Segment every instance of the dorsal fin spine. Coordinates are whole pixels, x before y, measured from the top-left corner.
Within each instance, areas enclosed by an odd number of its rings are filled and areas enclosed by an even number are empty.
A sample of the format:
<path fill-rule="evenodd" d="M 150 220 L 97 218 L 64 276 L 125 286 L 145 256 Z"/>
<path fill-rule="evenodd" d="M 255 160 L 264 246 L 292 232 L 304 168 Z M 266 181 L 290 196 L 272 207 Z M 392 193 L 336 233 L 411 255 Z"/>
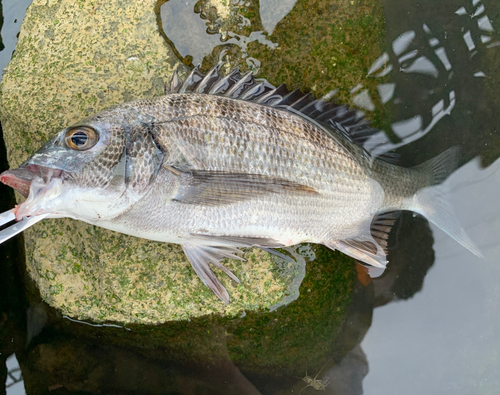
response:
<path fill-rule="evenodd" d="M 265 83 L 264 82 L 260 82 L 255 86 L 254 87 L 247 90 L 241 97 L 242 100 L 246 100 L 248 98 L 253 94 L 260 89 L 260 87 L 264 86 Z"/>
<path fill-rule="evenodd" d="M 230 82 L 232 78 L 233 78 L 237 75 L 239 75 L 239 68 L 235 68 L 229 72 L 227 75 L 216 83 L 214 84 L 213 88 L 210 89 L 209 94 L 217 95 L 221 95 L 226 91 L 221 91 L 221 89 L 223 89 L 225 84 L 228 84 L 228 90 L 229 88 Z"/>
<path fill-rule="evenodd" d="M 197 87 L 195 92 L 198 93 L 204 93 L 203 91 L 205 87 L 209 85 L 210 80 L 215 77 L 216 77 L 218 81 L 219 76 L 218 71 L 220 67 L 223 64 L 220 61 L 217 65 L 212 68 L 200 82 Z"/>
<path fill-rule="evenodd" d="M 224 94 L 224 96 L 229 97 L 235 98 L 235 99 L 240 97 L 239 95 L 235 95 L 236 91 L 242 86 L 253 79 L 252 72 L 248 72 L 232 87 Z"/>
<path fill-rule="evenodd" d="M 182 86 L 179 91 L 179 93 L 181 93 L 194 92 L 202 79 L 204 75 L 199 71 L 199 66 L 197 66 L 193 68 L 193 69 L 182 85 Z"/>
<path fill-rule="evenodd" d="M 180 78 L 178 74 L 178 70 L 177 69 L 175 70 L 170 83 L 170 92 L 168 93 L 177 93 L 183 82 Z"/>

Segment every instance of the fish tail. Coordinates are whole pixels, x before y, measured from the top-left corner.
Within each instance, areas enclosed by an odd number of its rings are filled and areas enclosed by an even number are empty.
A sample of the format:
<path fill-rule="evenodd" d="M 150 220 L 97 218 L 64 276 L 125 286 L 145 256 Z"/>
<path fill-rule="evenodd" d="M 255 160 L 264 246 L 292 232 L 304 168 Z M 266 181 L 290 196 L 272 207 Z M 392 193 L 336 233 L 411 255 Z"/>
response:
<path fill-rule="evenodd" d="M 411 210 L 423 215 L 430 222 L 437 226 L 463 246 L 477 256 L 483 258 L 482 254 L 463 228 L 459 223 L 453 208 L 449 202 L 450 195 L 446 183 L 443 183 L 450 174 L 457 168 L 459 159 L 459 148 L 454 146 L 434 158 L 415 167 L 415 169 L 427 175 L 428 179 L 427 186 L 419 190 L 414 196 Z"/>

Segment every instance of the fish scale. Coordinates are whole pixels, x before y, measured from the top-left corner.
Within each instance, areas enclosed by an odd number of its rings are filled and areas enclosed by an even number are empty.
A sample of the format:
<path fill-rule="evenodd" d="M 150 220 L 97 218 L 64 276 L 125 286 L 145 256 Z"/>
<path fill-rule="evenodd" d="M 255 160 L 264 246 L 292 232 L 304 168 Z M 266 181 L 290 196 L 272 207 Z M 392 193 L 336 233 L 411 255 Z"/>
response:
<path fill-rule="evenodd" d="M 203 157 L 203 164 L 206 169 L 218 170 L 222 168 L 219 158 L 225 158 L 224 170 L 255 171 L 260 172 L 258 160 L 252 160 L 260 155 L 273 150 L 280 150 L 280 155 L 275 158 L 278 163 L 265 163 L 265 172 L 272 175 L 281 175 L 292 166 L 297 166 L 301 168 L 313 168 L 325 170 L 323 174 L 309 171 L 307 177 L 315 177 L 319 181 L 320 177 L 329 186 L 334 177 L 331 171 L 340 165 L 344 171 L 351 169 L 356 169 L 352 174 L 363 175 L 363 169 L 335 145 L 333 139 L 329 138 L 320 130 L 314 130 L 312 139 L 304 140 L 304 134 L 299 127 L 310 127 L 305 120 L 298 119 L 293 122 L 277 123 L 273 121 L 281 111 L 270 112 L 267 107 L 255 106 L 260 115 L 261 124 L 255 124 L 254 120 L 248 116 L 244 117 L 238 111 L 238 107 L 234 105 L 235 111 L 225 113 L 228 118 L 234 114 L 238 121 L 225 119 L 221 122 L 214 121 L 214 114 L 200 115 L 193 110 L 185 110 L 193 117 L 198 117 L 191 126 L 188 119 L 183 119 L 180 127 L 162 127 L 158 139 L 167 146 L 172 146 L 177 140 L 182 145 L 196 149 L 196 154 L 190 153 L 194 158 Z M 245 163 L 236 160 L 237 167 L 233 168 L 230 161 L 233 157 L 227 160 L 228 155 L 220 155 L 226 146 L 242 146 L 253 158 L 249 157 Z M 221 100 L 232 100 L 230 99 L 209 96 L 206 100 L 213 99 L 217 101 L 210 107 L 216 107 Z M 209 135 L 212 141 L 217 139 L 215 144 L 211 145 L 204 142 L 204 135 Z M 290 168 L 286 178 L 297 178 L 296 173 Z M 324 157 L 329 159 L 321 167 L 318 152 Z M 184 106 L 192 105 L 191 95 L 183 95 L 187 97 Z M 177 104 L 183 102 L 177 97 L 174 101 Z M 260 132 L 267 138 L 259 138 Z M 265 148 L 258 145 L 260 139 Z M 168 138 L 175 140 L 167 143 Z M 264 122 L 269 119 L 269 126 Z M 193 103 L 200 103 L 197 99 Z M 274 117 L 267 117 L 272 113 Z"/>

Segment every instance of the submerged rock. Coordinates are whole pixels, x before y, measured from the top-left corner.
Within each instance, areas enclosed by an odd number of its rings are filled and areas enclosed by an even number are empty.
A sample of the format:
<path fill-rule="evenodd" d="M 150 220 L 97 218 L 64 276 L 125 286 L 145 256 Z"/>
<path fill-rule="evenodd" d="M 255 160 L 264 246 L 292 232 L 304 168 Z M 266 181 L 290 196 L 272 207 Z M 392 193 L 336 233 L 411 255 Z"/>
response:
<path fill-rule="evenodd" d="M 300 288 L 301 296 L 297 301 L 275 311 L 263 314 L 251 312 L 236 318 L 218 316 L 198 317 L 188 321 L 169 322 L 161 325 L 91 326 L 56 318 L 49 313 L 49 329 L 22 355 L 23 375 L 29 393 L 44 394 L 47 390 L 64 388 L 72 391 L 120 393 L 136 389 L 142 393 L 154 394 L 173 393 L 250 393 L 254 385 L 264 393 L 277 393 L 293 386 L 296 393 L 306 385 L 301 379 L 307 372 L 317 372 L 327 363 L 334 366 L 354 347 L 359 344 L 370 324 L 372 309 L 369 298 L 371 288 L 362 286 L 359 282 L 354 286 L 355 273 L 351 259 L 339 253 L 332 253 L 322 246 L 312 246 L 309 252 L 315 255 Z"/>

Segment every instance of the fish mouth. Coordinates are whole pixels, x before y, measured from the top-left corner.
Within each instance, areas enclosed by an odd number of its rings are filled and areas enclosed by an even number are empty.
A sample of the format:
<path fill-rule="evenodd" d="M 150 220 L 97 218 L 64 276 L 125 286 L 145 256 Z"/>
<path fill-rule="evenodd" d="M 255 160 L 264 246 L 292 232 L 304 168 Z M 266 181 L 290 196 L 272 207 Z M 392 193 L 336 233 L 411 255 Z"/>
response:
<path fill-rule="evenodd" d="M 42 179 L 45 184 L 49 184 L 52 179 L 57 178 L 64 179 L 67 173 L 61 169 L 57 169 L 31 164 L 24 166 L 22 166 L 16 169 L 7 170 L 0 174 L 0 182 L 13 188 L 25 197 L 29 196 L 31 184 L 34 179 Z"/>

